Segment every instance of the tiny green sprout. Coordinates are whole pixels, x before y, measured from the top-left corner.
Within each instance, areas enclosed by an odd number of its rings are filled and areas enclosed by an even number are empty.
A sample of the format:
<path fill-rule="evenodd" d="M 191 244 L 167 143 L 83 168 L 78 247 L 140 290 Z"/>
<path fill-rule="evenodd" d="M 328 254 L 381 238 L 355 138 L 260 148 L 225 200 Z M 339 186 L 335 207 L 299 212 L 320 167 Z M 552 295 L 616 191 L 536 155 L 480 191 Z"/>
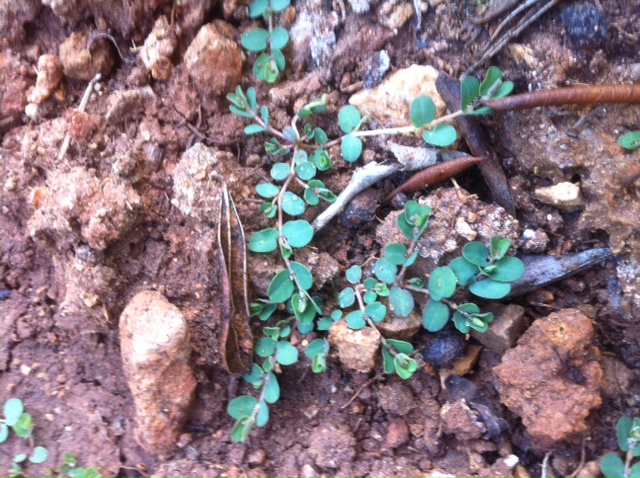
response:
<path fill-rule="evenodd" d="M 73 454 L 68 453 L 64 453 L 64 462 L 60 470 L 60 476 L 66 476 L 70 478 L 101 478 L 102 476 L 99 471 L 95 468 L 91 467 L 87 468 L 83 468 L 77 467 L 78 463 L 76 459 Z"/>
<path fill-rule="evenodd" d="M 29 438 L 33 430 L 33 420 L 31 415 L 24 412 L 24 406 L 22 400 L 15 398 L 11 398 L 4 403 L 4 419 L 0 419 L 0 443 L 4 442 L 9 436 L 9 429 L 11 429 L 20 437 L 25 439 Z"/>
<path fill-rule="evenodd" d="M 600 462 L 600 468 L 605 477 L 610 478 L 618 477 L 631 478 L 640 478 L 640 460 L 632 464 L 633 458 L 640 456 L 640 418 L 623 417 L 618 421 L 617 428 L 617 437 L 620 450 L 625 453 L 625 461 L 616 453 L 610 453 L 603 456 Z"/>
<path fill-rule="evenodd" d="M 618 141 L 621 146 L 626 149 L 631 151 L 636 150 L 640 148 L 640 131 L 633 131 L 620 136 Z"/>

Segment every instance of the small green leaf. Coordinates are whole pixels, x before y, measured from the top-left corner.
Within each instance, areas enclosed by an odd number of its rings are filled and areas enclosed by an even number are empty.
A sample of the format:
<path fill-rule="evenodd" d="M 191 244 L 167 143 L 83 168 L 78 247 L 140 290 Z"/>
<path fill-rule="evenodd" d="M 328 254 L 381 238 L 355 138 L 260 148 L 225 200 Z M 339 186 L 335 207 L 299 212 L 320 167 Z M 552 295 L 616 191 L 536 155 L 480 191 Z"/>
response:
<path fill-rule="evenodd" d="M 253 118 L 254 116 L 253 114 L 247 111 L 241 109 L 233 105 L 229 105 L 229 110 L 233 113 L 239 116 L 247 118 Z"/>
<path fill-rule="evenodd" d="M 509 283 L 495 281 L 490 278 L 475 282 L 470 285 L 469 290 L 474 294 L 480 297 L 488 299 L 501 299 L 510 293 L 511 287 Z"/>
<path fill-rule="evenodd" d="M 291 264 L 291 268 L 296 275 L 299 283 L 303 290 L 308 290 L 312 288 L 313 284 L 313 277 L 309 269 L 304 265 L 298 262 L 292 261 Z"/>
<path fill-rule="evenodd" d="M 321 317 L 317 322 L 317 327 L 316 327 L 318 331 L 326 331 L 330 329 L 334 322 L 331 318 L 327 317 Z"/>
<path fill-rule="evenodd" d="M 465 116 L 475 116 L 488 115 L 493 113 L 493 111 L 490 107 L 484 106 L 473 111 L 466 113 L 465 112 Z"/>
<path fill-rule="evenodd" d="M 286 302 L 290 298 L 294 291 L 294 284 L 291 279 L 289 271 L 285 269 L 276 274 L 269 285 L 267 293 L 271 302 L 280 303 Z"/>
<path fill-rule="evenodd" d="M 329 156 L 327 152 L 321 149 L 316 149 L 312 154 L 310 160 L 316 167 L 319 171 L 325 171 L 331 168 L 332 164 L 331 158 Z"/>
<path fill-rule="evenodd" d="M 281 50 L 286 46 L 289 41 L 289 35 L 288 31 L 284 28 L 280 27 L 277 27 L 272 30 L 271 36 L 272 48 L 276 49 Z"/>
<path fill-rule="evenodd" d="M 262 197 L 266 199 L 271 199 L 276 196 L 277 196 L 280 190 L 277 186 L 271 183 L 261 183 L 256 188 L 257 193 Z"/>
<path fill-rule="evenodd" d="M 244 416 L 239 419 L 235 423 L 231 433 L 232 440 L 239 442 L 245 442 L 248 438 L 251 431 L 256 421 L 250 416 Z"/>
<path fill-rule="evenodd" d="M 252 18 L 256 18 L 263 15 L 269 5 L 268 0 L 252 0 L 249 6 L 249 16 Z"/>
<path fill-rule="evenodd" d="M 329 344 L 326 339 L 316 339 L 309 344 L 306 349 L 305 353 L 308 358 L 312 358 L 319 354 L 324 354 L 326 355 L 329 351 Z"/>
<path fill-rule="evenodd" d="M 418 367 L 417 362 L 405 354 L 401 353 L 394 356 L 394 362 L 397 374 L 403 379 L 407 379 L 411 377 Z"/>
<path fill-rule="evenodd" d="M 256 124 L 252 124 L 250 125 L 249 125 L 244 128 L 244 132 L 246 135 L 250 135 L 257 134 L 264 132 L 266 130 L 260 125 Z"/>
<path fill-rule="evenodd" d="M 260 113 L 264 123 L 268 128 L 269 125 L 269 112 L 266 106 L 262 106 L 260 109 Z"/>
<path fill-rule="evenodd" d="M 633 424 L 633 419 L 630 417 L 623 417 L 619 419 L 616 427 L 618 443 L 620 449 L 624 452 L 628 451 L 629 447 L 629 440 L 631 437 L 631 431 Z"/>
<path fill-rule="evenodd" d="M 338 296 L 338 303 L 339 307 L 343 308 L 347 308 L 352 306 L 355 302 L 355 293 L 353 287 L 347 287 L 340 292 Z"/>
<path fill-rule="evenodd" d="M 243 374 L 243 378 L 249 383 L 253 385 L 260 384 L 265 375 L 261 367 L 254 363 L 252 366 L 250 373 Z M 274 349 L 275 351 L 275 346 Z"/>
<path fill-rule="evenodd" d="M 631 466 L 629 477 L 632 478 L 640 478 L 640 461 L 635 463 Z"/>
<path fill-rule="evenodd" d="M 397 224 L 399 228 L 407 239 L 412 240 L 414 239 L 414 225 L 410 224 L 407 220 L 405 214 L 400 214 L 397 219 Z"/>
<path fill-rule="evenodd" d="M 396 281 L 398 269 L 396 265 L 393 264 L 384 258 L 382 258 L 375 263 L 374 268 L 374 273 L 379 280 L 387 284 L 392 284 Z"/>
<path fill-rule="evenodd" d="M 466 303 L 459 306 L 453 317 L 456 328 L 461 332 L 466 334 L 470 331 L 471 327 L 468 319 L 463 313 L 471 314 L 471 315 L 479 313 L 480 311 L 479 307 L 475 304 L 471 303 Z"/>
<path fill-rule="evenodd" d="M 247 395 L 234 398 L 228 405 L 227 410 L 230 416 L 237 420 L 243 417 L 251 415 L 255 406 L 256 406 L 258 402 L 256 398 L 252 396 Z"/>
<path fill-rule="evenodd" d="M 27 413 L 23 413 L 20 417 L 18 421 L 13 427 L 14 432 L 20 437 L 25 439 L 29 437 L 33 429 L 33 420 L 31 415 Z"/>
<path fill-rule="evenodd" d="M 15 398 L 11 398 L 5 402 L 3 411 L 6 425 L 13 426 L 17 423 L 24 412 L 24 406 L 22 400 Z"/>
<path fill-rule="evenodd" d="M 320 200 L 318 196 L 317 196 L 312 188 L 306 188 L 304 192 L 304 199 L 308 205 L 313 206 L 314 206 L 318 205 Z"/>
<path fill-rule="evenodd" d="M 277 206 L 271 203 L 265 203 L 261 204 L 259 209 L 261 213 L 265 214 L 270 219 L 274 218 L 277 213 Z"/>
<path fill-rule="evenodd" d="M 25 453 L 21 453 L 14 456 L 13 462 L 18 463 L 24 462 L 27 458 L 27 454 Z"/>
<path fill-rule="evenodd" d="M 503 81 L 497 91 L 493 94 L 491 96 L 492 99 L 499 99 L 507 96 L 513 91 L 514 87 L 514 86 L 513 82 L 509 81 Z"/>
<path fill-rule="evenodd" d="M 388 345 L 393 347 L 396 351 L 400 353 L 409 354 L 413 352 L 414 348 L 409 342 L 398 340 L 392 339 L 388 339 L 387 342 Z"/>
<path fill-rule="evenodd" d="M 329 190 L 327 189 L 319 189 L 317 192 L 320 198 L 325 201 L 329 203 L 331 203 L 335 202 L 337 198 L 335 194 Z"/>
<path fill-rule="evenodd" d="M 285 223 L 282 228 L 282 233 L 287 239 L 290 246 L 294 248 L 302 248 L 309 244 L 313 238 L 314 232 L 312 227 L 307 220 L 293 220 Z"/>
<path fill-rule="evenodd" d="M 264 253 L 271 252 L 277 249 L 277 240 L 279 236 L 278 231 L 274 228 L 268 228 L 257 232 L 252 235 L 249 240 L 248 245 L 249 250 L 260 253 Z"/>
<path fill-rule="evenodd" d="M 376 283 L 374 287 L 373 286 L 373 291 L 377 294 L 382 297 L 388 297 L 389 295 L 389 290 L 387 285 L 383 283 Z"/>
<path fill-rule="evenodd" d="M 608 478 L 619 478 L 624 476 L 624 463 L 620 456 L 614 453 L 609 453 L 602 458 L 600 462 L 600 467 L 603 474 Z"/>
<path fill-rule="evenodd" d="M 274 354 L 276 346 L 276 342 L 272 339 L 268 337 L 261 337 L 256 343 L 254 349 L 256 354 L 261 357 L 265 358 L 270 356 Z"/>
<path fill-rule="evenodd" d="M 480 96 L 485 97 L 489 96 L 490 98 L 492 93 L 495 94 L 498 90 L 502 82 L 503 77 L 502 73 L 498 67 L 492 66 L 488 68 L 486 75 L 484 79 L 480 85 L 479 90 Z"/>
<path fill-rule="evenodd" d="M 40 464 L 45 462 L 49 456 L 49 451 L 45 448 L 41 446 L 36 446 L 33 450 L 32 454 L 29 458 L 29 461 L 36 464 Z"/>
<path fill-rule="evenodd" d="M 620 136 L 618 142 L 620 146 L 628 150 L 635 150 L 640 148 L 640 131 L 632 131 Z"/>
<path fill-rule="evenodd" d="M 357 310 L 349 313 L 346 317 L 348 327 L 354 330 L 358 330 L 364 328 L 366 324 L 363 312 L 359 310 Z"/>
<path fill-rule="evenodd" d="M 346 278 L 351 284 L 355 284 L 359 283 L 362 277 L 362 268 L 356 265 L 354 265 L 347 270 L 345 274 Z"/>
<path fill-rule="evenodd" d="M 295 364 L 298 360 L 298 350 L 290 342 L 286 341 L 280 341 L 277 345 L 275 357 L 278 363 L 285 366 Z"/>
<path fill-rule="evenodd" d="M 383 362 L 383 366 L 385 374 L 391 374 L 395 373 L 395 367 L 394 358 L 392 354 L 388 351 L 386 347 L 382 347 Z"/>
<path fill-rule="evenodd" d="M 256 418 L 256 423 L 259 428 L 267 424 L 269 420 L 269 411 L 267 403 L 264 401 L 260 401 L 258 404 L 259 410 L 258 414 Z"/>
<path fill-rule="evenodd" d="M 505 257 L 499 260 L 495 263 L 496 269 L 494 273 L 490 274 L 490 277 L 494 280 L 500 282 L 512 282 L 524 276 L 525 268 L 524 264 L 519 258 L 509 256 L 511 257 Z"/>
<path fill-rule="evenodd" d="M 449 263 L 449 267 L 451 268 L 455 275 L 460 286 L 466 287 L 470 283 L 475 279 L 479 272 L 478 266 L 470 262 L 463 257 L 459 257 L 454 259 Z"/>
<path fill-rule="evenodd" d="M 300 323 L 305 325 L 312 324 L 316 316 L 316 309 L 308 302 L 311 302 L 311 299 L 305 295 L 293 294 L 291 300 L 291 304 L 293 308 L 294 313 L 296 317 Z"/>
<path fill-rule="evenodd" d="M 272 11 L 276 13 L 282 12 L 284 10 L 290 5 L 290 0 L 270 0 L 270 3 Z"/>
<path fill-rule="evenodd" d="M 273 179 L 277 181 L 284 181 L 291 173 L 291 169 L 288 164 L 282 163 L 275 163 L 271 169 L 270 174 Z"/>
<path fill-rule="evenodd" d="M 369 291 L 373 290 L 373 289 L 378 282 L 375 278 L 369 277 L 363 282 L 363 283 L 365 290 Z"/>
<path fill-rule="evenodd" d="M 389 301 L 390 310 L 396 315 L 402 317 L 408 317 L 414 309 L 415 303 L 413 296 L 410 292 L 397 286 L 394 286 L 390 288 Z"/>
<path fill-rule="evenodd" d="M 482 243 L 477 241 L 473 241 L 466 244 L 463 248 L 462 253 L 464 258 L 471 263 L 476 265 L 479 267 L 487 267 L 491 265 L 489 261 L 489 249 Z"/>
<path fill-rule="evenodd" d="M 323 145 L 327 143 L 328 141 L 328 137 L 325 131 L 320 128 L 314 128 L 313 133 L 313 138 L 315 142 L 319 145 Z M 320 150 L 315 150 L 318 151 L 322 151 Z"/>
<path fill-rule="evenodd" d="M 479 95 L 479 82 L 474 76 L 468 76 L 463 78 L 460 84 L 461 100 L 461 110 L 466 112 L 469 107 L 473 108 L 473 104 L 475 100 Z"/>
<path fill-rule="evenodd" d="M 340 111 L 339 116 L 339 125 L 341 130 L 345 133 L 350 133 L 360 124 L 361 118 L 360 113 L 355 106 L 347 105 Z"/>
<path fill-rule="evenodd" d="M 271 55 L 277 69 L 277 72 L 279 76 L 279 72 L 284 70 L 286 65 L 285 59 L 284 55 L 280 49 L 273 48 L 271 52 Z M 276 76 L 273 82 L 275 82 L 278 78 L 278 76 Z"/>
<path fill-rule="evenodd" d="M 436 117 L 437 111 L 436 107 L 432 99 L 424 95 L 415 98 L 411 104 L 410 115 L 411 123 L 417 128 L 421 128 L 432 121 Z"/>
<path fill-rule="evenodd" d="M 282 194 L 282 209 L 288 214 L 292 216 L 300 215 L 304 213 L 306 209 L 306 205 L 304 201 L 298 196 L 290 191 L 287 191 Z"/>
<path fill-rule="evenodd" d="M 371 318 L 375 322 L 381 322 L 385 318 L 387 311 L 386 307 L 382 303 L 378 302 L 372 302 L 366 306 L 365 311 L 365 315 Z"/>
<path fill-rule="evenodd" d="M 252 30 L 246 32 L 242 35 L 241 42 L 242 46 L 246 49 L 253 52 L 261 52 L 267 48 L 267 43 L 269 39 L 269 33 L 267 30 L 260 28 Z"/>
<path fill-rule="evenodd" d="M 268 403 L 274 403 L 278 401 L 280 396 L 280 389 L 276 375 L 270 372 L 266 377 L 264 392 L 264 400 Z"/>
<path fill-rule="evenodd" d="M 360 156 L 362 152 L 363 146 L 362 141 L 357 137 L 352 134 L 348 134 L 342 138 L 341 149 L 342 155 L 344 160 L 348 162 L 355 162 Z"/>
<path fill-rule="evenodd" d="M 403 266 L 407 268 L 412 266 L 415 262 L 417 259 L 418 255 L 418 251 L 416 248 L 409 258 L 407 258 L 403 264 Z"/>
<path fill-rule="evenodd" d="M 335 322 L 339 321 L 343 316 L 343 312 L 340 310 L 333 310 L 331 314 L 331 319 Z"/>
<path fill-rule="evenodd" d="M 4 423 L 0 423 L 0 443 L 2 443 L 7 440 L 7 439 L 9 435 L 9 427 Z"/>
<path fill-rule="evenodd" d="M 306 181 L 313 179 L 315 177 L 317 170 L 316 166 L 312 162 L 308 161 L 298 165 L 296 168 L 296 173 L 301 180 Z"/>
<path fill-rule="evenodd" d="M 393 264 L 399 266 L 403 265 L 406 259 L 407 248 L 405 245 L 397 243 L 392 243 L 385 246 L 384 258 Z"/>
<path fill-rule="evenodd" d="M 429 279 L 428 285 L 428 289 L 432 299 L 436 301 L 439 301 L 444 298 L 450 298 L 455 293 L 457 286 L 456 276 L 451 268 L 447 266 L 445 266 L 434 269 Z"/>
<path fill-rule="evenodd" d="M 423 312 L 423 327 L 430 332 L 436 332 L 442 329 L 448 321 L 450 312 L 448 307 L 440 301 L 430 300 L 427 304 Z"/>
<path fill-rule="evenodd" d="M 437 125 L 432 129 L 425 131 L 422 136 L 425 142 L 438 147 L 446 147 L 451 145 L 457 140 L 457 132 L 454 127 L 448 124 L 441 123 Z"/>
<path fill-rule="evenodd" d="M 370 304 L 377 301 L 378 295 L 375 291 L 367 291 L 363 296 L 363 300 L 366 305 Z"/>
<path fill-rule="evenodd" d="M 512 242 L 508 239 L 503 239 L 497 236 L 491 238 L 491 245 L 490 249 L 491 251 L 491 256 L 494 260 L 498 260 L 504 257 L 508 251 L 508 250 Z"/>
<path fill-rule="evenodd" d="M 326 360 L 326 355 L 324 354 L 319 354 L 315 356 L 314 356 L 312 360 L 312 371 L 315 373 L 321 373 L 325 371 L 327 367 Z"/>

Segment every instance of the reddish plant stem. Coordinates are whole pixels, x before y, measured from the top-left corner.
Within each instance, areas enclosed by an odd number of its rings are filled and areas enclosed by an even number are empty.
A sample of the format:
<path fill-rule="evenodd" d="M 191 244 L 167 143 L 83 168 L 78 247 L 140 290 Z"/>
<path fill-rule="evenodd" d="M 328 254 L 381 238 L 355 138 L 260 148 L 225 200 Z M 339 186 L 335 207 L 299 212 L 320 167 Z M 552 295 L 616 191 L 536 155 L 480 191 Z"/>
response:
<path fill-rule="evenodd" d="M 498 112 L 502 112 L 547 106 L 604 104 L 617 103 L 640 103 L 640 84 L 629 84 L 627 85 L 601 85 L 579 86 L 538 91 L 506 97 L 501 99 L 484 101 L 485 105 Z"/>
<path fill-rule="evenodd" d="M 481 162 L 486 158 L 478 157 L 463 157 L 457 159 L 432 166 L 415 174 L 384 198 L 384 202 L 390 202 L 398 193 L 411 193 L 419 191 L 423 188 L 431 186 L 451 177 L 463 171 L 476 164 Z"/>

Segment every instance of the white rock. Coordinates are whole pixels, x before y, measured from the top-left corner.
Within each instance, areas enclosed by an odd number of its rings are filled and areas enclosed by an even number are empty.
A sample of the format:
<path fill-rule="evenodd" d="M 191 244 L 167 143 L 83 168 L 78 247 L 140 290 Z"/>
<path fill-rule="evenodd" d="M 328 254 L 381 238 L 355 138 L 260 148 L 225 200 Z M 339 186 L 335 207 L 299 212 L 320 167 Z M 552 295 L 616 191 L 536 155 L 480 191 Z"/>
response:
<path fill-rule="evenodd" d="M 579 184 L 564 182 L 553 186 L 538 188 L 534 192 L 536 199 L 546 204 L 552 205 L 564 211 L 569 212 L 577 210 L 584 206 L 584 202 L 580 190 Z"/>

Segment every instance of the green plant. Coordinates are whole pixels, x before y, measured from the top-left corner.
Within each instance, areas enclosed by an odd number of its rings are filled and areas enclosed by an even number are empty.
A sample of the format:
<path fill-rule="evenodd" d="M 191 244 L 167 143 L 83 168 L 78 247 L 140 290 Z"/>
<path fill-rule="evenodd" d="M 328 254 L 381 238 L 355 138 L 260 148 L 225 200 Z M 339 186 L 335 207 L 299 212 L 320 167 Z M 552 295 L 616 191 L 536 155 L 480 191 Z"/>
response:
<path fill-rule="evenodd" d="M 268 25 L 268 29 L 259 28 L 248 31 L 242 35 L 241 42 L 244 48 L 252 52 L 259 53 L 253 67 L 253 71 L 257 78 L 271 84 L 277 81 L 281 73 L 285 69 L 286 63 L 282 50 L 289 43 L 289 34 L 285 28 L 273 26 L 273 18 L 275 13 L 280 13 L 289 6 L 291 0 L 253 0 L 249 7 L 249 17 L 254 18 L 262 17 Z"/>
<path fill-rule="evenodd" d="M 265 151 L 277 160 L 270 168 L 271 181 L 257 185 L 257 194 L 266 201 L 259 208 L 274 224 L 253 234 L 248 240 L 248 249 L 258 253 L 278 253 L 284 265 L 268 284 L 267 297 L 251 305 L 251 314 L 267 322 L 277 310 L 286 310 L 289 316 L 263 328 L 263 337 L 256 342 L 255 353 L 263 362 L 252 364 L 251 371 L 243 376 L 259 393 L 257 398 L 251 395 L 238 396 L 228 404 L 228 413 L 236 420 L 232 433 L 233 440 L 246 441 L 254 425 L 264 426 L 269 420 L 269 406 L 280 398 L 280 390 L 276 374 L 279 366 L 297 363 L 299 352 L 290 342 L 293 327 L 303 334 L 328 330 L 334 322 L 342 317 L 342 309 L 325 316 L 321 298 L 313 292 L 314 278 L 308 267 L 294 260 L 296 250 L 308 246 L 314 238 L 314 229 L 308 221 L 300 218 L 309 207 L 317 206 L 321 201 L 332 202 L 337 198 L 316 176 L 331 169 L 333 161 L 328 152 L 329 147 L 340 144 L 343 160 L 354 163 L 363 151 L 362 136 L 420 133 L 427 143 L 438 146 L 448 146 L 456 140 L 456 130 L 446 122 L 462 115 L 488 114 L 492 111 L 480 103 L 487 98 L 500 98 L 510 93 L 513 84 L 503 81 L 499 68 L 491 67 L 483 82 L 467 77 L 461 84 L 461 110 L 437 119 L 437 108 L 430 98 L 422 95 L 411 103 L 411 125 L 397 128 L 362 130 L 367 121 L 354 106 L 341 108 L 337 124 L 344 135 L 330 141 L 326 132 L 311 123 L 313 116 L 327 111 L 327 96 L 311 101 L 297 112 L 288 126 L 280 130 L 272 127 L 267 106 L 259 106 L 254 87 L 244 91 L 240 86 L 228 96 L 231 112 L 253 121 L 243 130 L 249 135 L 265 133 L 271 136 L 264 144 Z M 425 314 L 426 329 L 433 331 L 441 329 L 449 319 L 449 309 L 454 310 L 454 323 L 460 330 L 485 330 L 493 316 L 481 313 L 475 304 L 458 305 L 449 300 L 459 285 L 469 286 L 473 293 L 482 297 L 498 298 L 508 294 L 510 283 L 523 268 L 517 259 L 504 257 L 510 241 L 493 240 L 490 249 L 478 243 L 470 243 L 468 253 L 460 261 L 434 271 L 427 288 L 420 279 L 403 280 L 406 270 L 417 258 L 416 243 L 427 227 L 430 209 L 411 201 L 398 224 L 412 245 L 390 244 L 385 250 L 385 256 L 376 263 L 376 279 L 370 278 L 361 283 L 362 270 L 357 266 L 349 270 L 347 278 L 355 287 L 342 292 L 338 300 L 341 309 L 348 307 L 358 300 L 359 309 L 348 313 L 347 322 L 353 328 L 373 326 L 387 315 L 387 308 L 377 297 L 388 297 L 389 308 L 398 316 L 407 316 L 416 304 L 410 291 L 430 294 L 432 299 Z M 414 347 L 407 342 L 384 339 L 383 355 L 385 371 L 407 378 L 417 370 L 417 363 L 409 357 Z M 325 370 L 329 346 L 327 340 L 319 339 L 308 344 L 305 353 L 311 360 L 313 372 Z M 253 12 L 263 12 L 265 1 Z"/>
<path fill-rule="evenodd" d="M 620 146 L 626 149 L 631 150 L 635 150 L 640 148 L 640 131 L 632 131 L 620 136 L 619 141 Z"/>
<path fill-rule="evenodd" d="M 32 449 L 31 454 L 21 453 L 14 457 L 8 475 L 14 477 L 23 476 L 23 472 L 21 464 L 28 460 L 30 463 L 39 464 L 44 462 L 49 458 L 49 453 L 47 449 L 41 446 L 33 446 L 32 434 L 34 426 L 32 416 L 24 411 L 24 405 L 21 399 L 15 398 L 11 398 L 6 401 L 3 408 L 3 414 L 4 418 L 0 420 L 0 444 L 9 438 L 10 429 L 21 438 L 29 441 Z"/>
<path fill-rule="evenodd" d="M 640 456 L 640 418 L 623 417 L 618 421 L 617 428 L 617 434 L 618 444 L 621 451 L 625 452 L 625 461 L 620 457 L 618 453 L 610 453 L 605 455 L 600 462 L 600 467 L 603 474 L 608 478 L 620 477 L 629 478 L 640 478 L 640 461 L 632 463 L 633 458 Z"/>
<path fill-rule="evenodd" d="M 72 454 L 68 453 L 64 453 L 64 462 L 60 470 L 60 474 L 63 476 L 66 476 L 70 478 L 99 478 L 102 476 L 97 469 L 92 467 L 86 468 L 77 468 L 78 462 Z"/>

